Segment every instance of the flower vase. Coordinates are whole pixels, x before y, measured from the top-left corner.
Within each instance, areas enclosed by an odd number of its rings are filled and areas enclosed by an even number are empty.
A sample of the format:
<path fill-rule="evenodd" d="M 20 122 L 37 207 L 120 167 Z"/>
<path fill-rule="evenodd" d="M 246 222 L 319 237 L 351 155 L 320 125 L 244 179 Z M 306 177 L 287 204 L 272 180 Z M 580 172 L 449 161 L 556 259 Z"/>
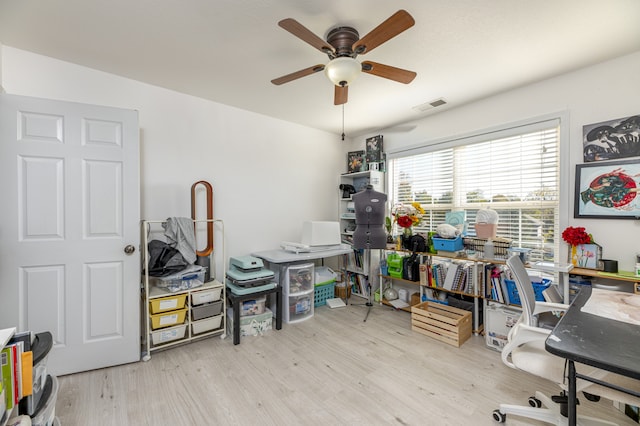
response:
<path fill-rule="evenodd" d="M 571 251 L 570 256 L 571 264 L 575 266 L 578 266 L 577 246 L 575 245 L 571 245 Z"/>

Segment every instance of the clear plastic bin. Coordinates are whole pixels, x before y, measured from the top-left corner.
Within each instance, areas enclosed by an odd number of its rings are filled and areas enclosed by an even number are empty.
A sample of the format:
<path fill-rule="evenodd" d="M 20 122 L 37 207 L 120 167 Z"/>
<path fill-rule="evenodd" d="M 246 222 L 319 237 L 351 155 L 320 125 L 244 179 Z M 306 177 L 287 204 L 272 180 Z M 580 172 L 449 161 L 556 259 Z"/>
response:
<path fill-rule="evenodd" d="M 198 265 L 191 265 L 184 270 L 164 277 L 159 277 L 152 280 L 153 285 L 171 292 L 183 291 L 202 286 L 204 284 L 206 268 Z"/>
<path fill-rule="evenodd" d="M 31 424 L 33 426 L 49 426 L 53 424 L 55 419 L 55 408 L 59 386 L 57 378 L 54 376 L 48 375 L 46 381 L 43 394 L 43 398 L 38 406 L 37 411 L 32 417 Z"/>

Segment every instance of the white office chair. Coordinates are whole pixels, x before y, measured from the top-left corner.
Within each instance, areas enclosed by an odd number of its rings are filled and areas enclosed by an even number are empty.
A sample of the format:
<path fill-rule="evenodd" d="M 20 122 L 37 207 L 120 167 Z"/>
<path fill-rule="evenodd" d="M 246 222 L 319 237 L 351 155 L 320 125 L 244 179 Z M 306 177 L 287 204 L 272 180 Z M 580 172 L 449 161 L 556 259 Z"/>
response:
<path fill-rule="evenodd" d="M 565 384 L 565 360 L 546 351 L 544 342 L 551 331 L 537 326 L 537 316 L 543 312 L 558 311 L 566 311 L 569 305 L 536 301 L 532 283 L 526 270 L 517 253 L 506 261 L 513 275 L 519 294 L 522 305 L 522 315 L 508 334 L 508 342 L 502 351 L 502 360 L 508 366 L 551 381 L 557 384 L 562 391 L 561 395 L 550 398 L 540 392 L 529 398 L 529 406 L 520 406 L 501 403 L 499 409 L 493 412 L 494 421 L 505 422 L 507 413 L 538 420 L 557 425 L 567 425 L 566 397 L 563 392 L 568 388 Z M 591 396 L 597 395 L 620 401 L 632 401 L 637 399 L 617 391 L 599 386 L 583 380 L 577 380 L 577 391 L 588 391 Z M 582 374 L 601 379 L 611 380 L 612 375 L 602 370 L 576 363 L 577 370 Z M 583 425 L 615 425 L 615 423 L 579 415 L 576 423 Z M 632 380 L 618 376 L 613 382 L 630 385 Z M 590 399 L 597 400 L 597 396 Z"/>

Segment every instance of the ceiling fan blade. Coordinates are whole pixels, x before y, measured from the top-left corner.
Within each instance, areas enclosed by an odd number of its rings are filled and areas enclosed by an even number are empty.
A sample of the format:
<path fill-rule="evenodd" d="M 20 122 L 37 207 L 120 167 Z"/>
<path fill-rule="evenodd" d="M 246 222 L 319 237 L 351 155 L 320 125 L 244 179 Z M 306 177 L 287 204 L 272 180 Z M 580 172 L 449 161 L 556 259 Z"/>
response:
<path fill-rule="evenodd" d="M 362 71 L 366 73 L 389 79 L 406 84 L 410 83 L 417 75 L 415 72 L 402 69 L 391 66 L 369 61 L 364 61 L 362 64 Z"/>
<path fill-rule="evenodd" d="M 357 54 L 364 54 L 369 52 L 378 46 L 401 33 L 414 25 L 415 21 L 411 15 L 403 9 L 398 11 L 359 40 L 353 44 L 352 49 Z"/>
<path fill-rule="evenodd" d="M 334 105 L 341 105 L 347 103 L 348 97 L 348 86 L 341 86 L 335 85 L 334 96 Z"/>
<path fill-rule="evenodd" d="M 292 34 L 324 53 L 330 52 L 334 52 L 334 48 L 321 38 L 316 35 L 297 21 L 291 18 L 287 18 L 278 22 L 278 25 Z"/>
<path fill-rule="evenodd" d="M 301 70 L 295 72 L 272 80 L 270 81 L 275 85 L 279 85 L 313 74 L 324 70 L 324 65 L 320 64 L 319 65 L 315 65 L 311 67 Z"/>

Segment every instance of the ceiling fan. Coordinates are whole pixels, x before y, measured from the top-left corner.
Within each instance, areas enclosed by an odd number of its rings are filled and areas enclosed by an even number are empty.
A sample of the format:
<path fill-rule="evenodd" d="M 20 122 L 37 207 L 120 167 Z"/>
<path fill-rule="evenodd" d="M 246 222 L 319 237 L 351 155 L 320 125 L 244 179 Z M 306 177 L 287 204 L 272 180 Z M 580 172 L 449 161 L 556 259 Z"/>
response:
<path fill-rule="evenodd" d="M 370 61 L 357 62 L 356 57 L 365 54 L 416 24 L 413 18 L 406 10 L 399 10 L 367 34 L 361 38 L 355 28 L 343 26 L 335 27 L 328 32 L 326 41 L 320 38 L 294 19 L 288 18 L 280 21 L 278 25 L 315 48 L 328 55 L 330 61 L 326 65 L 320 64 L 312 66 L 272 80 L 273 84 L 280 85 L 324 70 L 326 75 L 335 84 L 334 101 L 335 105 L 345 104 L 348 99 L 348 87 L 361 72 L 407 84 L 418 75 L 414 72 Z"/>

